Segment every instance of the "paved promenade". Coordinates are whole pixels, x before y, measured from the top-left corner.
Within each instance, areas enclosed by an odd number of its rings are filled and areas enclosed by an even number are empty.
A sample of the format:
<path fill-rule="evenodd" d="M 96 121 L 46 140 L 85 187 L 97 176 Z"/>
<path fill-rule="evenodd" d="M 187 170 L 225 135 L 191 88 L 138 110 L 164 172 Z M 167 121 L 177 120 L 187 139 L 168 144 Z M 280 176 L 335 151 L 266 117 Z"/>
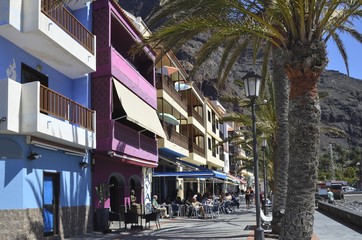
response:
<path fill-rule="evenodd" d="M 247 226 L 255 225 L 255 209 L 247 210 L 243 204 L 239 210 L 229 214 L 221 214 L 220 218 L 208 219 L 197 219 L 181 217 L 182 218 L 160 219 L 161 229 L 157 230 L 153 221 L 149 230 L 129 230 L 125 233 L 123 222 L 121 231 L 105 234 L 97 232 L 90 233 L 73 239 L 112 239 L 116 240 L 120 239 L 129 240 L 137 239 L 152 240 L 199 240 L 210 239 L 253 240 L 253 230 L 245 230 Z M 353 239 L 353 240 L 362 239 L 362 233 L 351 229 L 327 217 L 316 210 L 315 217 L 313 240 L 330 240 Z M 266 240 L 276 238 L 265 237 Z"/>

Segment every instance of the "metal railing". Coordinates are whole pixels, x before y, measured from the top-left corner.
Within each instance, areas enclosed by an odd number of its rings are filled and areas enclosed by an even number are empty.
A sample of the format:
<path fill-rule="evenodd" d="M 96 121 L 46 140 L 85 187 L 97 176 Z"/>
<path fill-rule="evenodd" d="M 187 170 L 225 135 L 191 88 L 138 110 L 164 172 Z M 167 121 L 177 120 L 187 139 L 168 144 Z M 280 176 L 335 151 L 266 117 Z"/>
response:
<path fill-rule="evenodd" d="M 93 47 L 94 39 L 94 35 L 84 26 L 65 8 L 61 6 L 54 7 L 53 0 L 41 0 L 41 11 L 56 23 L 65 31 L 77 41 L 90 52 L 94 55 L 94 45 Z"/>
<path fill-rule="evenodd" d="M 93 131 L 94 131 L 93 117 L 94 111 L 85 107 L 66 97 L 40 84 L 40 111 L 67 121 Z"/>

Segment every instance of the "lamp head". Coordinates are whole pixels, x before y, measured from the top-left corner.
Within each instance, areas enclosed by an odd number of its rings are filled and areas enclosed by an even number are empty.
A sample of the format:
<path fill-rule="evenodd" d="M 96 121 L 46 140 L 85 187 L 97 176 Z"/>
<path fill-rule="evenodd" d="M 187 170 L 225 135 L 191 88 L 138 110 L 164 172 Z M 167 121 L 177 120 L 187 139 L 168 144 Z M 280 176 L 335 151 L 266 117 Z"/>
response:
<path fill-rule="evenodd" d="M 264 136 L 262 139 L 262 143 L 261 144 L 263 148 L 266 148 L 267 146 L 267 140 Z"/>
<path fill-rule="evenodd" d="M 41 157 L 41 155 L 35 152 L 32 152 L 28 157 L 29 160 L 35 160 Z"/>
<path fill-rule="evenodd" d="M 86 162 L 79 162 L 80 167 L 82 168 L 86 168 L 90 165 Z"/>
<path fill-rule="evenodd" d="M 261 79 L 261 76 L 257 74 L 256 75 L 253 71 L 249 71 L 242 79 L 244 83 L 245 93 L 247 98 L 252 99 L 257 98 L 259 95 Z"/>

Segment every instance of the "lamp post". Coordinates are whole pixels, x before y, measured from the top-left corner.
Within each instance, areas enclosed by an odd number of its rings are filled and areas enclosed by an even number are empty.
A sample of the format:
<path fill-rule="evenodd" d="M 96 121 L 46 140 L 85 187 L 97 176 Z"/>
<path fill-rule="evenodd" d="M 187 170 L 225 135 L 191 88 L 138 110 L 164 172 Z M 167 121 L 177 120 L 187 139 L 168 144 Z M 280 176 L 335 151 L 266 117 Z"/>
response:
<path fill-rule="evenodd" d="M 267 166 L 265 158 L 265 153 L 267 145 L 267 140 L 264 136 L 262 139 L 262 145 L 263 157 L 263 161 L 264 179 L 264 214 L 267 215 L 268 215 L 267 195 L 268 194 L 267 181 L 267 173 L 266 166 Z"/>
<path fill-rule="evenodd" d="M 256 105 L 255 101 L 259 95 L 260 85 L 261 76 L 258 75 L 253 72 L 249 71 L 242 79 L 244 81 L 244 85 L 246 97 L 251 100 L 252 122 L 253 144 L 253 158 L 254 170 L 255 186 L 256 218 L 256 228 L 254 232 L 254 240 L 265 240 L 264 234 L 264 230 L 261 226 L 260 207 L 260 191 L 259 186 L 258 159 L 257 152 L 256 129 L 256 122 L 255 109 Z"/>

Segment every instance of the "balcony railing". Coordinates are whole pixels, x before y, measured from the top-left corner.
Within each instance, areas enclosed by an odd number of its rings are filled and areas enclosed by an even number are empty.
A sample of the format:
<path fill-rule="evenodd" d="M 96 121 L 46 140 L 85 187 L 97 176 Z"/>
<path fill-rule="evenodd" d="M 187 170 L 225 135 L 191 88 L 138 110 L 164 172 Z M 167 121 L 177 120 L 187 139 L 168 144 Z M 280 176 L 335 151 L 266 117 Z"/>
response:
<path fill-rule="evenodd" d="M 189 105 L 188 108 L 188 112 L 189 116 L 191 116 L 195 118 L 199 123 L 203 125 L 204 124 L 203 122 L 203 118 L 193 107 Z"/>
<path fill-rule="evenodd" d="M 190 141 L 189 151 L 197 154 L 203 157 L 205 157 L 205 150 L 201 147 L 196 144 L 197 143 L 191 142 Z"/>
<path fill-rule="evenodd" d="M 54 116 L 93 131 L 94 131 L 93 121 L 93 117 L 94 111 L 84 107 L 68 98 L 63 96 L 60 94 L 42 85 L 40 87 L 40 108 L 41 112 Z"/>
<path fill-rule="evenodd" d="M 163 127 L 166 134 L 170 141 L 186 149 L 188 149 L 188 138 L 185 136 L 179 133 L 173 129 L 168 126 L 167 124 L 163 124 Z"/>
<path fill-rule="evenodd" d="M 41 11 L 61 27 L 65 31 L 77 41 L 90 52 L 93 54 L 94 52 L 94 45 L 93 47 L 94 38 L 93 34 L 86 29 L 67 9 L 61 6 L 57 7 L 54 7 L 53 0 L 41 0 Z M 61 41 L 61 39 L 58 40 Z"/>
<path fill-rule="evenodd" d="M 168 79 L 164 76 L 158 75 L 156 80 L 156 85 L 157 89 L 162 89 L 172 97 L 172 99 L 173 99 L 178 102 L 179 105 L 185 110 L 187 110 L 187 100 L 178 92 L 176 90 L 172 81 L 166 80 Z"/>
<path fill-rule="evenodd" d="M 157 154 L 157 141 L 140 133 L 136 130 L 129 127 L 121 123 L 115 121 L 114 124 L 114 138 L 126 144 L 134 147 L 140 149 L 142 149 L 148 152 L 153 154 Z"/>

